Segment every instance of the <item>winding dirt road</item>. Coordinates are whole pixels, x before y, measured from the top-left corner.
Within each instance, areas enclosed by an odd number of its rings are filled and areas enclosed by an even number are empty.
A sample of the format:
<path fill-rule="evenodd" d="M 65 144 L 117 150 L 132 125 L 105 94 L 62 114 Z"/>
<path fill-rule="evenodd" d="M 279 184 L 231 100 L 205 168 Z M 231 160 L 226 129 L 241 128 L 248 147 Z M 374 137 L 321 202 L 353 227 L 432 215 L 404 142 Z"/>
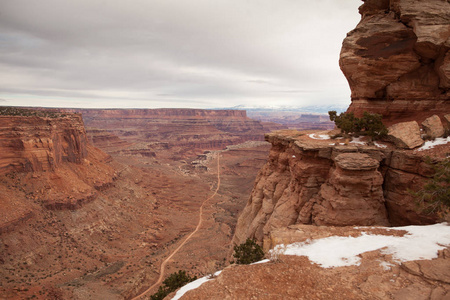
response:
<path fill-rule="evenodd" d="M 161 263 L 160 270 L 160 275 L 158 279 L 155 283 L 142 293 L 138 295 L 130 300 L 135 300 L 140 299 L 146 295 L 156 287 L 162 283 L 164 276 L 165 272 L 165 268 L 167 264 L 174 255 L 191 239 L 194 234 L 198 232 L 203 222 L 203 208 L 206 203 L 211 199 L 216 196 L 220 188 L 220 153 L 217 153 L 217 186 L 213 194 L 208 198 L 204 201 L 200 207 L 199 214 L 199 220 L 197 225 L 194 231 L 190 233 L 178 247 Z"/>

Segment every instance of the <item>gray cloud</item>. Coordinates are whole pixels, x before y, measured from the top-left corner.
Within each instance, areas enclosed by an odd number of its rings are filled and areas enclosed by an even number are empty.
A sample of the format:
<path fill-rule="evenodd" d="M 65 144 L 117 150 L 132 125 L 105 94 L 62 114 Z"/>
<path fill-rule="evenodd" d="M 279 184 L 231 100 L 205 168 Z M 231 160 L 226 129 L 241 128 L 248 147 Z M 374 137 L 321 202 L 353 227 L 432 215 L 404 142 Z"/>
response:
<path fill-rule="evenodd" d="M 349 87 L 338 67 L 338 58 L 342 41 L 348 31 L 355 27 L 359 19 L 357 11 L 358 0 L 319 0 L 315 1 L 267 0 L 232 1 L 228 0 L 169 0 L 161 1 L 151 0 L 117 1 L 83 0 L 71 1 L 45 0 L 37 1 L 7 0 L 2 2 L 0 12 L 0 96 L 21 105 L 33 105 L 57 102 L 62 106 L 85 105 L 93 106 L 110 105 L 121 106 L 136 105 L 140 107 L 163 107 L 168 105 L 206 107 L 231 106 L 241 104 L 293 105 L 297 106 L 314 102 L 349 102 Z"/>

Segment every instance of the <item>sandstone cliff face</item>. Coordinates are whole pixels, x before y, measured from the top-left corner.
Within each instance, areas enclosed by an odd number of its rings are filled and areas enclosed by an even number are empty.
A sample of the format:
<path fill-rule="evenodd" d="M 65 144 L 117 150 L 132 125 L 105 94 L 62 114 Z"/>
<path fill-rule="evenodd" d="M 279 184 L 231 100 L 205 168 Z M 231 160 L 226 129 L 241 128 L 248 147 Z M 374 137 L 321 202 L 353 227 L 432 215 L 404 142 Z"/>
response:
<path fill-rule="evenodd" d="M 17 224 L 26 220 L 42 207 L 55 210 L 68 209 L 76 209 L 96 198 L 97 192 L 112 184 L 115 174 L 114 169 L 107 164 L 111 158 L 98 149 L 93 147 L 88 143 L 82 117 L 78 114 L 66 114 L 60 117 L 50 117 L 30 115 L 0 115 L 0 205 L 2 209 L 0 213 L 0 232 L 9 230 Z M 23 110 L 27 113 L 32 110 Z"/>
<path fill-rule="evenodd" d="M 81 116 L 77 114 L 71 114 L 61 118 L 24 117 L 18 116 L 0 116 L 1 131 L 0 132 L 0 174 L 4 174 L 11 171 L 26 172 L 30 172 L 54 170 L 64 162 L 81 163 L 83 159 L 87 157 L 87 140 L 83 122 Z"/>
<path fill-rule="evenodd" d="M 247 141 L 262 141 L 265 133 L 270 131 L 274 128 L 281 129 L 273 124 L 265 125 L 258 121 L 248 118 L 244 110 L 213 110 L 191 109 L 73 109 L 72 112 L 82 113 L 90 139 L 98 146 L 112 154 L 118 152 L 122 153 L 128 147 L 137 143 L 142 151 L 131 151 L 140 155 L 146 155 L 150 152 L 166 148 L 180 148 L 180 157 L 185 154 L 186 150 L 206 150 L 223 149 L 229 145 L 238 144 Z"/>
<path fill-rule="evenodd" d="M 450 2 L 441 0 L 420 1 L 416 0 L 366 0 L 360 8 L 362 19 L 355 29 L 349 33 L 343 43 L 340 58 L 340 66 L 349 83 L 352 93 L 352 103 L 348 110 L 360 115 L 364 110 L 383 114 L 385 123 L 389 125 L 401 121 L 417 120 L 420 124 L 426 117 L 435 114 L 442 116 L 450 111 Z"/>
<path fill-rule="evenodd" d="M 380 148 L 373 146 L 354 144 L 345 145 L 343 144 L 335 145 L 333 140 L 315 140 L 306 135 L 287 132 L 279 132 L 266 135 L 266 140 L 273 144 L 268 161 L 257 177 L 253 191 L 247 204 L 239 218 L 233 243 L 239 244 L 247 238 L 254 238 L 265 244 L 271 231 L 277 228 L 283 228 L 293 224 L 307 224 L 333 226 L 362 225 L 393 225 L 426 224 L 435 222 L 435 216 L 423 215 L 417 212 L 414 201 L 407 189 L 417 190 L 431 173 L 429 166 L 425 163 L 423 155 L 408 151 L 399 150 L 394 147 Z"/>

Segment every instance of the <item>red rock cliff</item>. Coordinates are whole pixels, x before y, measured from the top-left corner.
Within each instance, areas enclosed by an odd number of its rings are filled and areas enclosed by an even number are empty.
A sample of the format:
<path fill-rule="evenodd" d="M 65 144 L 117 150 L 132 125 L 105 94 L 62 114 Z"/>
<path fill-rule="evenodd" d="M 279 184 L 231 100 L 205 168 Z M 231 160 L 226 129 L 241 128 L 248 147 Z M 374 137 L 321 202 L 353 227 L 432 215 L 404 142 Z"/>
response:
<path fill-rule="evenodd" d="M 94 200 L 97 195 L 97 191 L 111 185 L 115 176 L 115 170 L 108 164 L 110 157 L 88 143 L 82 118 L 80 114 L 58 113 L 54 111 L 48 111 L 12 108 L 1 108 L 0 123 L 0 208 L 0 232 L 8 231 L 17 224 L 26 220 L 43 207 L 47 209 L 76 209 L 85 203 Z"/>
<path fill-rule="evenodd" d="M 366 0 L 360 8 L 361 20 L 355 29 L 349 33 L 344 41 L 340 56 L 340 66 L 350 85 L 352 102 L 348 110 L 360 115 L 364 110 L 383 114 L 385 123 L 390 125 L 402 121 L 416 120 L 420 123 L 426 118 L 434 114 L 442 116 L 450 111 L 450 2 L 443 0 Z"/>
<path fill-rule="evenodd" d="M 64 162 L 81 163 L 83 159 L 87 157 L 87 140 L 83 122 L 81 115 L 77 114 L 68 114 L 63 117 L 57 118 L 48 118 L 33 116 L 24 117 L 22 116 L 0 116 L 0 174 L 4 174 L 11 171 L 22 172 L 30 172 L 54 170 Z"/>
<path fill-rule="evenodd" d="M 408 151 L 398 150 L 394 147 L 384 148 L 356 144 L 336 145 L 330 140 L 314 140 L 304 134 L 285 132 L 266 134 L 266 140 L 272 143 L 268 161 L 257 176 L 251 196 L 238 221 L 234 239 L 234 244 L 240 244 L 248 238 L 254 238 L 265 244 L 270 232 L 278 228 L 283 228 L 295 224 L 306 224 L 332 226 L 349 226 L 353 225 L 372 226 L 426 224 L 436 222 L 436 216 L 419 213 L 408 189 L 417 190 L 433 172 L 425 162 L 424 154 Z"/>
<path fill-rule="evenodd" d="M 103 142 L 109 133 L 110 137 L 111 144 L 119 145 L 118 141 L 112 141 L 117 137 L 124 141 L 131 143 L 165 143 L 165 147 L 180 147 L 192 149 L 222 149 L 227 146 L 251 140 L 263 140 L 266 132 L 271 131 L 260 122 L 249 118 L 244 110 L 212 110 L 190 109 L 76 109 L 72 111 L 81 113 L 88 130 L 88 134 L 99 147 L 105 147 Z"/>

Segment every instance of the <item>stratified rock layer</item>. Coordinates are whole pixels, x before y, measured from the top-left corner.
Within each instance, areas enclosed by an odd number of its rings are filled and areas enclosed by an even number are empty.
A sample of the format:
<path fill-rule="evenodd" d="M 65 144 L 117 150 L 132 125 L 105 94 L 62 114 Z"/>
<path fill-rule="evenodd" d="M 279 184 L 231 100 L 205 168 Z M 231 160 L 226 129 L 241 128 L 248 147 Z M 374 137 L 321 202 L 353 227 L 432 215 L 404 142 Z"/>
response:
<path fill-rule="evenodd" d="M 274 128 L 281 129 L 274 124 L 265 127 L 261 122 L 248 118 L 244 110 L 213 110 L 191 109 L 84 109 L 80 110 L 76 109 L 71 111 L 82 113 L 89 134 L 96 146 L 113 149 L 116 145 L 120 148 L 128 142 L 137 142 L 146 143 L 139 147 L 145 157 L 151 149 L 164 147 L 169 148 L 180 147 L 192 149 L 222 149 L 229 145 L 238 144 L 247 141 L 262 141 L 265 133 Z"/>
<path fill-rule="evenodd" d="M 408 190 L 417 190 L 433 172 L 425 162 L 424 155 L 398 149 L 391 146 L 385 148 L 354 143 L 336 145 L 330 140 L 315 140 L 304 134 L 285 131 L 266 134 L 266 140 L 272 143 L 272 148 L 267 162 L 256 179 L 255 185 L 247 205 L 239 217 L 234 239 L 234 244 L 240 244 L 248 238 L 253 238 L 265 243 L 271 231 L 277 228 L 284 228 L 293 224 L 306 224 L 336 226 L 363 225 L 400 225 L 433 223 L 437 218 L 432 215 L 421 214 L 417 210 L 415 202 Z"/>
<path fill-rule="evenodd" d="M 379 113 L 383 115 L 385 123 L 389 125 L 401 121 L 415 120 L 420 123 L 426 118 L 433 114 L 442 116 L 450 111 L 450 53 L 450 2 L 439 0 L 420 1 L 416 0 L 367 0 L 360 8 L 362 19 L 355 29 L 349 33 L 343 43 L 340 58 L 340 66 L 349 83 L 352 94 L 352 102 L 348 110 L 360 115 L 365 111 Z"/>
<path fill-rule="evenodd" d="M 46 118 L 31 116 L 27 117 L 19 116 L 0 116 L 0 174 L 4 174 L 11 171 L 26 172 L 30 172 L 54 170 L 64 162 L 81 163 L 83 159 L 87 157 L 87 140 L 83 122 L 81 115 L 75 114 L 69 114 L 61 118 Z"/>
<path fill-rule="evenodd" d="M 53 113 L 48 113 L 52 117 L 30 115 L 33 110 L 22 110 L 23 115 L 0 115 L 0 193 L 0 232 L 11 230 L 15 225 L 28 219 L 39 206 L 55 210 L 76 209 L 93 200 L 97 197 L 97 192 L 112 184 L 115 174 L 114 169 L 107 164 L 111 157 L 88 143 L 82 117 L 78 114 L 66 114 L 57 116 Z M 13 193 L 17 189 L 22 191 L 29 190 L 26 197 L 19 193 Z"/>

